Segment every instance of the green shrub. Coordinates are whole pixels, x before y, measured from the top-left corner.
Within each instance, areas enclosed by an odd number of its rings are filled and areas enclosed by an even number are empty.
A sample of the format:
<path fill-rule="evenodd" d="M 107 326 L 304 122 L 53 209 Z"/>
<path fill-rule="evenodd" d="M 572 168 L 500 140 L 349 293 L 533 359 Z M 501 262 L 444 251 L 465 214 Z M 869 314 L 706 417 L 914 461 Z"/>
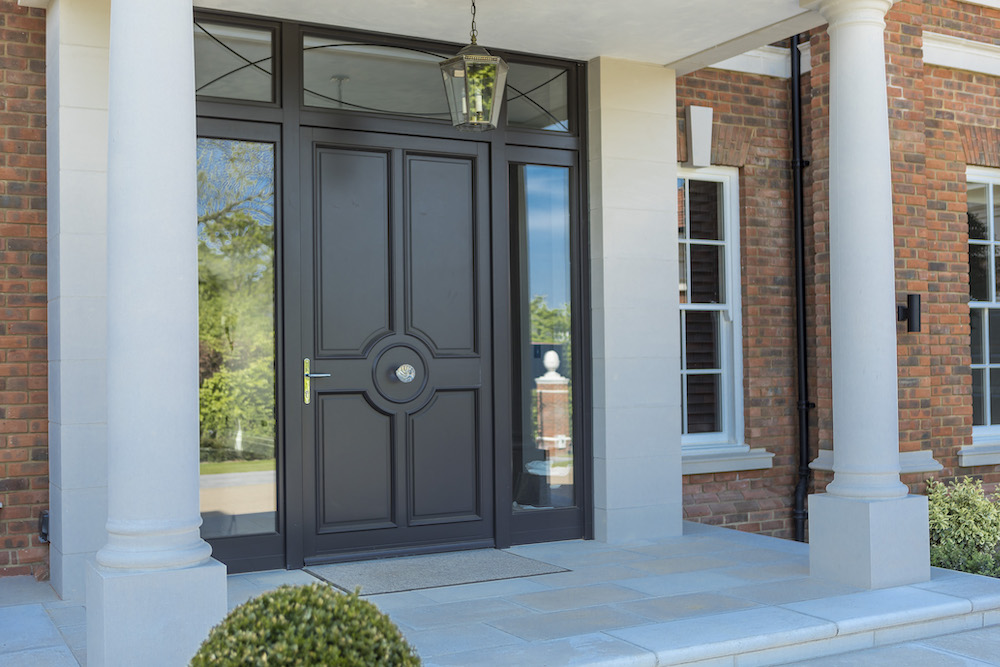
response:
<path fill-rule="evenodd" d="M 357 592 L 349 595 L 341 594 L 325 584 L 316 583 L 308 586 L 285 586 L 257 597 L 237 607 L 218 625 L 213 628 L 191 663 L 191 667 L 312 666 L 370 667 L 374 665 L 395 666 L 417 666 L 421 661 L 390 619 L 369 602 L 359 598 Z"/>
<path fill-rule="evenodd" d="M 1000 559 L 997 552 L 1000 547 L 1000 505 L 987 497 L 979 480 L 967 477 L 961 481 L 946 485 L 938 481 L 928 480 L 930 544 L 931 565 L 995 577 L 1000 576 Z"/>

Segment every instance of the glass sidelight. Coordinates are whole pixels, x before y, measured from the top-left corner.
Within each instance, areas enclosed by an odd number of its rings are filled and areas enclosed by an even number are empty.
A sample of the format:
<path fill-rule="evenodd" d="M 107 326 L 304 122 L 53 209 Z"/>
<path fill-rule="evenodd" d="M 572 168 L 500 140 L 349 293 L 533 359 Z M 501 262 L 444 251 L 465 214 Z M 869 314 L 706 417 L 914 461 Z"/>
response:
<path fill-rule="evenodd" d="M 511 166 L 511 216 L 516 235 L 517 260 L 520 292 L 518 357 L 520 382 L 516 389 L 513 462 L 513 503 L 515 511 L 575 506 L 575 456 L 573 418 L 573 356 L 570 233 L 570 168 L 529 164 Z"/>
<path fill-rule="evenodd" d="M 275 256 L 275 144 L 225 139 L 199 138 L 197 146 L 198 164 L 198 230 L 200 413 L 200 490 L 203 536 L 212 538 L 275 532 L 276 524 Z"/>

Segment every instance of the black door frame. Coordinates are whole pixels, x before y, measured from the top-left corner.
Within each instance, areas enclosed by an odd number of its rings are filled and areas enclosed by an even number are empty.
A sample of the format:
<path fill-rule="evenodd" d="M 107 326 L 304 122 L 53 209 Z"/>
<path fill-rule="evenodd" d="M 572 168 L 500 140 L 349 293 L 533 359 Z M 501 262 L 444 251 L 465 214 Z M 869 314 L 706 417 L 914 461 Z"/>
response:
<path fill-rule="evenodd" d="M 510 62 L 567 67 L 570 133 L 506 127 L 506 104 L 497 130 L 484 134 L 461 134 L 447 122 L 380 114 L 305 107 L 302 100 L 301 40 L 306 33 L 449 53 L 464 46 L 230 13 L 197 10 L 195 19 L 272 31 L 274 43 L 274 102 L 254 102 L 198 97 L 199 130 L 220 138 L 279 136 L 276 222 L 279 226 L 276 248 L 278 285 L 276 318 L 278 405 L 278 532 L 273 535 L 211 539 L 214 552 L 233 572 L 303 566 L 304 507 L 301 493 L 288 493 L 286 480 L 300 479 L 305 463 L 302 446 L 290 446 L 302 441 L 301 422 L 288 418 L 285 398 L 301 395 L 301 376 L 294 371 L 302 361 L 288 357 L 286 326 L 302 319 L 302 304 L 282 296 L 299 291 L 299 280 L 294 271 L 284 271 L 290 259 L 298 257 L 306 240 L 300 202 L 287 185 L 298 182 L 301 159 L 299 136 L 301 127 L 396 134 L 463 141 L 486 141 L 490 144 L 492 237 L 493 404 L 495 547 L 502 548 L 515 544 L 593 536 L 592 406 L 589 263 L 589 227 L 587 218 L 586 99 L 586 64 L 490 48 Z M 546 164 L 571 165 L 575 172 L 571 184 L 571 288 L 575 306 L 572 318 L 575 363 L 573 382 L 575 453 L 584 464 L 577 467 L 576 509 L 536 510 L 529 515 L 513 513 L 512 465 L 511 454 L 514 351 L 513 310 L 517 305 L 509 225 L 508 172 L 510 161 L 523 163 L 534 154 Z M 283 554 L 274 553 L 277 541 L 283 542 Z"/>

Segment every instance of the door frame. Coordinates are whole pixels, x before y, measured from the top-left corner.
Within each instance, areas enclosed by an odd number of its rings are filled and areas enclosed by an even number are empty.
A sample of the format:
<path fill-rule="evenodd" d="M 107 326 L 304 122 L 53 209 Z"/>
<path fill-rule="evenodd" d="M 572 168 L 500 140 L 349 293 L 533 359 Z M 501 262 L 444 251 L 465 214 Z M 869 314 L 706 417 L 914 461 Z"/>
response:
<path fill-rule="evenodd" d="M 300 130 L 304 128 L 373 132 L 488 143 L 490 172 L 492 363 L 494 515 L 494 545 L 500 549 L 516 544 L 579 537 L 593 539 L 592 352 L 590 325 L 589 240 L 586 137 L 586 63 L 490 48 L 509 62 L 567 68 L 570 133 L 506 127 L 507 108 L 504 104 L 498 129 L 484 134 L 459 132 L 447 122 L 380 114 L 305 107 L 302 98 L 302 60 L 299 46 L 305 33 L 439 52 L 456 52 L 463 46 L 324 26 L 198 9 L 194 18 L 219 23 L 272 30 L 274 45 L 274 102 L 255 102 L 199 97 L 197 101 L 198 128 L 213 127 L 213 135 L 229 139 L 228 129 L 257 128 L 261 132 L 278 134 L 276 201 L 276 329 L 278 524 L 284 548 L 281 555 L 256 536 L 210 540 L 217 556 L 234 572 L 278 567 L 303 568 L 304 508 L 302 493 L 289 493 L 288 480 L 302 479 L 304 465 L 301 421 L 287 418 L 287 398 L 301 394 L 301 359 L 289 357 L 286 327 L 302 319 L 302 302 L 284 296 L 300 292 L 298 272 L 285 270 L 306 244 L 301 202 L 280 185 L 298 182 L 301 161 Z M 554 164 L 573 163 L 571 206 L 575 211 L 571 239 L 571 288 L 575 306 L 572 321 L 575 364 L 573 383 L 575 455 L 583 462 L 578 467 L 578 510 L 571 519 L 565 510 L 537 510 L 533 517 L 514 517 L 512 478 L 512 408 L 514 385 L 514 338 L 512 310 L 519 296 L 511 290 L 513 265 L 508 198 L 509 157 L 536 149 L 566 155 Z M 462 545 L 449 545 L 419 551 L 452 550 Z"/>

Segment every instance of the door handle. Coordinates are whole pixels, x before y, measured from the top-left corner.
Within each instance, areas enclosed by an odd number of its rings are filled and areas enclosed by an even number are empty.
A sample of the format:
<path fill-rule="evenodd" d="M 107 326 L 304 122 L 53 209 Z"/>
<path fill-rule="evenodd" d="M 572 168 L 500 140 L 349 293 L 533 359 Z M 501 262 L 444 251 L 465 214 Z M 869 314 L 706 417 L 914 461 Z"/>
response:
<path fill-rule="evenodd" d="M 395 375 L 398 380 L 404 384 L 412 382 L 415 378 L 416 372 L 413 366 L 409 364 L 404 364 L 395 369 Z"/>
<path fill-rule="evenodd" d="M 303 363 L 303 396 L 304 404 L 309 405 L 311 402 L 311 378 L 327 377 L 331 377 L 331 373 L 310 373 L 310 358 L 304 358 Z"/>

